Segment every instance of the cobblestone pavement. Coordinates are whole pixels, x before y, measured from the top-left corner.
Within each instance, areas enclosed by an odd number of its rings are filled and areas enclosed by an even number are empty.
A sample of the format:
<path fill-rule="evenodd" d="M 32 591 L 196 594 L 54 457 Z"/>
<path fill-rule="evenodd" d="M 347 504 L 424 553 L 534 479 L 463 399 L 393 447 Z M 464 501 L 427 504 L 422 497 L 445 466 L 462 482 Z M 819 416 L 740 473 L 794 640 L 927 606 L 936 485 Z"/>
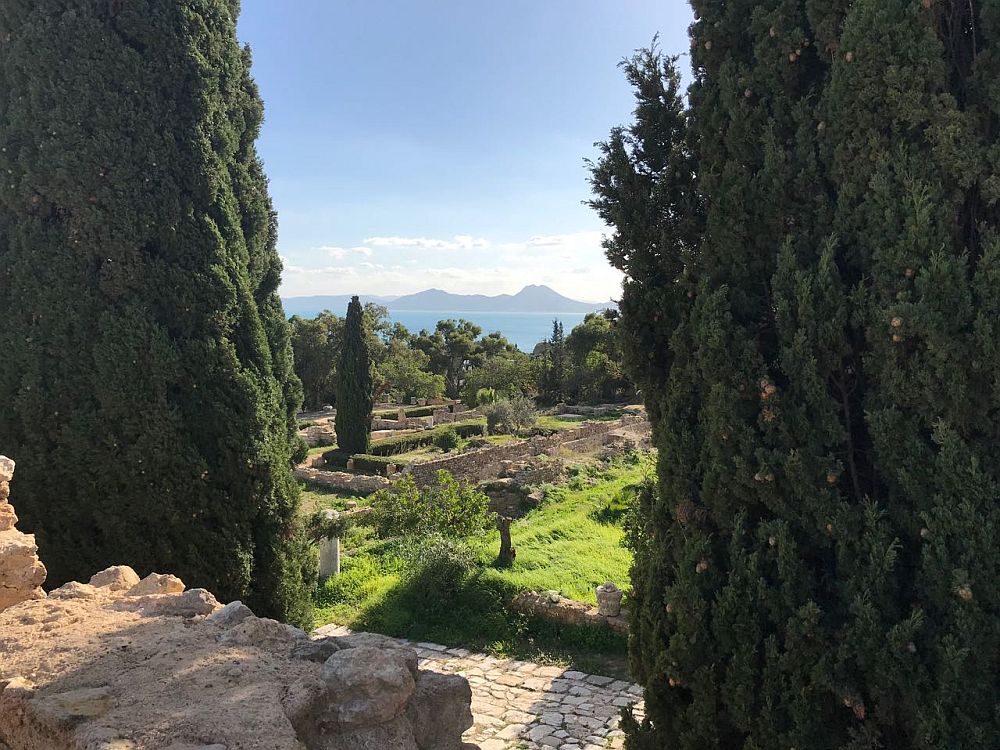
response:
<path fill-rule="evenodd" d="M 636 703 L 636 716 L 642 716 L 641 688 L 637 685 L 612 678 L 528 662 L 502 659 L 436 644 L 407 642 L 419 654 L 420 668 L 445 673 L 457 673 L 467 678 L 472 688 L 472 707 L 475 723 L 463 738 L 485 750 L 593 750 L 622 747 L 622 733 L 618 727 L 621 708 Z M 326 626 L 316 631 L 317 635 L 344 635 L 351 631 L 338 626 Z"/>

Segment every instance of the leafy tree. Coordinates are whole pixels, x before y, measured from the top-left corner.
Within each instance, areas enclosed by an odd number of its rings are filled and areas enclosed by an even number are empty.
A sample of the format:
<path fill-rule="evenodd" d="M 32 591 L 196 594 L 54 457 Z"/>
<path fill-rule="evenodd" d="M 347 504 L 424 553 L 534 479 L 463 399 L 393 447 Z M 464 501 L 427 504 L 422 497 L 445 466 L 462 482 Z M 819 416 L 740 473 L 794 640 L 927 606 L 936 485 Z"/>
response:
<path fill-rule="evenodd" d="M 833 3 L 697 1 L 692 37 L 694 80 L 685 106 L 671 61 L 648 50 L 624 66 L 638 98 L 634 125 L 614 131 L 593 171 L 594 206 L 616 229 L 607 247 L 610 260 L 627 274 L 622 309 L 627 331 L 626 356 L 653 415 L 658 454 L 658 491 L 644 494 L 630 537 L 635 550 L 631 638 L 633 670 L 646 687 L 647 721 L 627 724 L 629 748 L 808 748 L 853 750 L 993 747 L 1000 732 L 1000 558 L 995 542 L 1000 529 L 1000 392 L 996 388 L 1000 258 L 996 132 L 1000 95 L 992 84 L 1000 64 L 1000 9 L 986 4 L 859 0 Z"/>
<path fill-rule="evenodd" d="M 316 568 L 297 522 L 298 491 L 290 473 L 301 387 L 293 373 L 289 331 L 277 293 L 281 267 L 275 248 L 276 222 L 256 144 L 263 106 L 250 75 L 250 55 L 236 41 L 236 3 L 216 0 L 195 3 L 10 0 L 0 15 L 0 315 L 0 444 L 18 460 L 18 510 L 25 527 L 37 535 L 52 585 L 86 577 L 106 566 L 127 561 L 141 573 L 168 570 L 226 600 L 243 599 L 259 614 L 306 625 L 311 617 L 309 587 Z"/>
<path fill-rule="evenodd" d="M 404 340 L 394 339 L 387 346 L 387 356 L 378 369 L 379 376 L 384 383 L 384 390 L 396 403 L 403 403 L 412 398 L 422 398 L 431 399 L 441 397 L 444 392 L 444 377 L 427 372 L 431 358 L 419 349 L 411 348 Z"/>
<path fill-rule="evenodd" d="M 460 539 L 483 532 L 489 525 L 489 499 L 473 486 L 458 482 L 448 471 L 438 471 L 433 483 L 423 488 L 417 486 L 411 475 L 406 475 L 389 490 L 381 490 L 370 496 L 371 510 L 370 518 L 378 536 L 385 538 L 412 535 L 422 536 L 438 534 L 455 539 Z"/>
<path fill-rule="evenodd" d="M 450 398 L 458 398 L 465 374 L 478 363 L 481 353 L 477 341 L 482 329 L 470 321 L 461 319 L 439 321 L 434 332 L 421 331 L 413 340 L 413 345 L 430 357 L 430 366 L 433 373 L 443 375 L 445 379 L 445 393 Z"/>
<path fill-rule="evenodd" d="M 534 393 L 538 376 L 535 363 L 529 356 L 515 349 L 502 354 L 484 355 L 479 364 L 467 374 L 462 391 L 463 401 L 472 406 L 481 403 L 478 397 L 479 392 L 484 389 L 492 391 L 492 398 Z"/>
<path fill-rule="evenodd" d="M 372 410 L 374 401 L 373 390 L 372 363 L 363 318 L 363 310 L 358 297 L 354 296 L 348 307 L 338 370 L 338 399 L 335 423 L 338 447 L 341 451 L 351 454 L 367 454 L 370 444 L 370 430 Z"/>
<path fill-rule="evenodd" d="M 537 420 L 537 413 L 533 400 L 522 395 L 518 395 L 513 397 L 501 399 L 489 404 L 482 409 L 487 421 L 487 429 L 492 434 L 518 434 L 532 427 Z"/>
<path fill-rule="evenodd" d="M 587 314 L 582 323 L 573 328 L 565 342 L 567 365 L 564 381 L 565 392 L 570 399 L 578 401 L 601 402 L 624 398 L 632 393 L 633 388 L 622 367 L 621 334 L 617 311 Z"/>
<path fill-rule="evenodd" d="M 339 356 L 344 322 L 342 318 L 328 311 L 324 311 L 314 319 L 305 319 L 295 315 L 290 319 L 291 331 L 291 343 L 294 355 L 295 371 L 303 386 L 305 405 L 317 409 L 326 404 L 336 403 L 336 366 Z"/>

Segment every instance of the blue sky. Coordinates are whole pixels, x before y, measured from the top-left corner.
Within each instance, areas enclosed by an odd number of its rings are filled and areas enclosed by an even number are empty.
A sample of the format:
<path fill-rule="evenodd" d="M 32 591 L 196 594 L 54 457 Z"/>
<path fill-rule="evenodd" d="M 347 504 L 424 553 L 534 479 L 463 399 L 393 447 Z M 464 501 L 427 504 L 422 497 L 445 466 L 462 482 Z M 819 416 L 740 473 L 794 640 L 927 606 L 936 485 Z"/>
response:
<path fill-rule="evenodd" d="M 621 276 L 608 265 L 599 246 L 604 225 L 581 201 L 589 198 L 584 158 L 595 156 L 594 142 L 606 138 L 609 129 L 628 120 L 634 102 L 616 63 L 659 33 L 663 50 L 676 54 L 686 51 L 690 9 L 684 0 L 461 0 L 294 0 L 244 0 L 238 33 L 254 51 L 254 74 L 265 102 L 266 119 L 259 145 L 279 215 L 279 250 L 286 262 L 282 295 L 363 293 L 404 294 L 432 287 L 458 293 L 512 293 L 529 283 L 544 283 L 571 297 L 598 301 L 617 296 Z"/>

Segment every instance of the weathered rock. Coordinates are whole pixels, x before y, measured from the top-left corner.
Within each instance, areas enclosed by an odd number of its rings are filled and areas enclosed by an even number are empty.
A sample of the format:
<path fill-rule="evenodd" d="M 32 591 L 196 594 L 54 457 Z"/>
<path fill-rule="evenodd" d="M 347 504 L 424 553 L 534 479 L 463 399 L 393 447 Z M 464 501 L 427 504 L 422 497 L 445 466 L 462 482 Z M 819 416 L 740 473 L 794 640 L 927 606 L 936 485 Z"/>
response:
<path fill-rule="evenodd" d="M 418 677 L 415 688 L 406 710 L 406 715 L 413 729 L 415 739 L 420 750 L 458 750 L 462 747 L 461 738 L 463 733 L 473 725 L 473 716 L 470 707 L 472 695 L 468 681 L 457 675 L 449 675 L 423 671 Z"/>
<path fill-rule="evenodd" d="M 123 598 L 110 605 L 115 609 L 139 612 L 145 616 L 169 616 L 192 617 L 211 614 L 222 607 L 212 594 L 204 589 L 192 589 L 181 593 L 158 594 L 136 597 L 132 596 Z"/>
<path fill-rule="evenodd" d="M 596 596 L 598 603 L 598 613 L 603 616 L 608 617 L 616 617 L 620 615 L 623 591 L 612 582 L 608 582 L 601 585 L 596 588 Z"/>
<path fill-rule="evenodd" d="M 141 582 L 138 574 L 129 566 L 120 565 L 107 568 L 91 577 L 89 584 L 99 588 L 105 588 L 111 591 L 128 591 Z"/>
<path fill-rule="evenodd" d="M 175 576 L 168 574 L 151 573 L 127 591 L 127 596 L 141 596 L 159 594 L 179 593 L 184 591 L 185 587 L 183 582 Z"/>
<path fill-rule="evenodd" d="M 229 629 L 163 613 L 191 613 L 180 604 L 220 606 L 203 590 L 127 597 L 85 583 L 68 589 L 94 590 L 94 596 L 23 602 L 0 614 L 0 750 L 74 750 L 211 750 L 267 747 L 272 750 L 450 750 L 457 747 L 469 708 L 469 689 L 462 677 L 423 680 L 424 673 L 417 671 L 413 649 L 379 636 L 346 636 L 352 647 L 340 650 L 342 639 L 330 637 L 311 642 L 300 630 L 250 614 Z M 325 650 L 334 651 L 323 665 L 313 660 Z M 293 650 L 310 653 L 310 658 L 292 658 Z"/>
<path fill-rule="evenodd" d="M 13 476 L 15 465 L 13 461 L 5 456 L 0 456 L 0 611 L 23 601 L 44 598 L 45 594 L 41 588 L 46 576 L 46 570 L 37 557 L 37 548 L 33 535 L 20 533 L 16 528 L 17 517 L 13 508 L 7 501 L 9 494 L 9 481 Z"/>
<path fill-rule="evenodd" d="M 51 591 L 49 597 L 56 599 L 72 599 L 93 598 L 99 593 L 95 586 L 74 581 L 71 581 Z"/>
<path fill-rule="evenodd" d="M 32 703 L 32 713 L 49 724 L 64 729 L 71 729 L 88 720 L 103 716 L 114 706 L 114 696 L 107 686 L 95 688 L 82 688 L 61 693 L 35 697 Z"/>
<path fill-rule="evenodd" d="M 238 600 L 226 604 L 226 605 L 220 609 L 212 613 L 206 620 L 225 628 L 230 628 L 242 622 L 248 618 L 255 616 L 251 609 Z"/>
<path fill-rule="evenodd" d="M 6 497 L 0 500 L 0 532 L 7 531 L 15 528 L 18 519 L 14 510 L 13 506 L 6 502 Z M 5 486 L 7 483 L 0 483 Z"/>
<path fill-rule="evenodd" d="M 289 653 L 293 647 L 304 640 L 308 640 L 308 636 L 302 631 L 272 619 L 250 616 L 224 632 L 219 638 L 220 643 L 238 646 L 246 646 L 274 650 L 279 650 Z"/>
<path fill-rule="evenodd" d="M 295 658 L 303 659 L 319 663 L 323 663 L 331 656 L 342 648 L 337 638 L 331 637 L 312 639 L 299 642 L 294 647 L 291 655 Z"/>
<path fill-rule="evenodd" d="M 323 665 L 321 676 L 326 683 L 330 702 L 326 713 L 341 730 L 372 726 L 396 719 L 402 714 L 415 687 L 415 681 L 404 651 L 400 649 L 385 649 L 364 646 L 337 651 Z"/>
<path fill-rule="evenodd" d="M 364 647 L 379 649 L 394 649 L 398 651 L 414 675 L 416 675 L 418 658 L 415 650 L 396 639 L 379 634 L 366 632 L 359 632 L 348 635 L 335 637 L 336 642 L 344 649 Z"/>

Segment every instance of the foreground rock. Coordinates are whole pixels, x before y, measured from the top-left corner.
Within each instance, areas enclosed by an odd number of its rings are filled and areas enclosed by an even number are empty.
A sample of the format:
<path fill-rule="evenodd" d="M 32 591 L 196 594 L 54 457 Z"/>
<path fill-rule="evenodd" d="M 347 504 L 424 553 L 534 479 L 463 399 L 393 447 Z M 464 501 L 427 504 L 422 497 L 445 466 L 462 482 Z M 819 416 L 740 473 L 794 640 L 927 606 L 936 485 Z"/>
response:
<path fill-rule="evenodd" d="M 209 593 L 199 589 L 131 597 L 109 587 L 86 586 L 86 595 L 25 601 L 0 613 L 0 746 L 16 750 L 126 750 L 180 748 L 307 750 L 459 750 L 462 733 L 472 725 L 470 684 L 463 677 L 418 671 L 416 654 L 409 647 L 380 648 L 342 638 L 313 641 L 300 630 L 232 608 L 241 618 L 212 616 L 224 610 Z"/>
<path fill-rule="evenodd" d="M 39 587 L 45 577 L 31 538 L 13 531 L 13 521 L 0 534 L 0 590 L 7 605 L 0 613 L 0 750 L 424 750 L 460 750 L 462 733 L 472 725 L 470 684 L 463 677 L 420 671 L 414 650 L 374 637 L 311 638 L 299 629 L 255 615 L 238 601 L 223 607 L 208 590 L 187 588 L 177 577 L 153 573 L 141 580 L 130 567 L 116 566 L 92 576 L 89 583 L 69 582 L 46 597 Z M 13 463 L 0 458 L 4 505 Z M 11 510 L 0 512 L 0 520 L 13 516 Z"/>
<path fill-rule="evenodd" d="M 20 533 L 16 528 L 17 517 L 13 507 L 9 502 L 9 483 L 13 476 L 15 466 L 14 461 L 4 456 L 0 456 L 0 611 L 25 600 L 38 599 L 46 596 L 41 588 L 47 572 L 37 556 L 37 548 L 33 535 Z"/>

